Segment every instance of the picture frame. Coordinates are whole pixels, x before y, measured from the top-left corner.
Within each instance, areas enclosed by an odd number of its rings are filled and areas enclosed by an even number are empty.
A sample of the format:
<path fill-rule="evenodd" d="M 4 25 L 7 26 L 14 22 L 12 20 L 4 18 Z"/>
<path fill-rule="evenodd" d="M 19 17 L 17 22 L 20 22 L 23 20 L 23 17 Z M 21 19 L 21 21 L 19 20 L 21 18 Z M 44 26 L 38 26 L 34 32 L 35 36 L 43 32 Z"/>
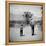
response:
<path fill-rule="evenodd" d="M 25 2 L 13 1 L 6 1 L 6 45 L 10 45 L 21 44 L 28 44 L 41 43 L 45 43 L 45 3 L 32 2 Z M 13 5 L 23 5 L 21 6 L 25 5 L 29 5 L 36 6 L 41 6 L 42 8 L 41 7 L 42 11 L 42 39 L 40 40 L 35 40 L 29 41 L 31 40 L 27 41 L 12 41 L 11 43 L 10 38 L 10 25 L 9 27 L 10 23 L 10 7 L 11 3 Z M 21 8 L 21 7 L 20 6 L 20 8 Z"/>

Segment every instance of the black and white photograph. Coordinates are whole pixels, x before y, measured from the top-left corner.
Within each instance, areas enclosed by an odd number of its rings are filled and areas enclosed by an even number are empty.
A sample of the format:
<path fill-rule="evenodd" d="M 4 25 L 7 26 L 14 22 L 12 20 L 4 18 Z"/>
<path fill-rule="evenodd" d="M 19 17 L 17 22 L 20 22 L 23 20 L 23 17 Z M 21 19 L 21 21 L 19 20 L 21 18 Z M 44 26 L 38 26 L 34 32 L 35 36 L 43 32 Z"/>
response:
<path fill-rule="evenodd" d="M 42 40 L 42 6 L 32 5 L 24 5 L 14 4 L 10 4 L 10 41 L 14 41 L 12 42 L 19 41 L 31 41 L 38 40 Z"/>

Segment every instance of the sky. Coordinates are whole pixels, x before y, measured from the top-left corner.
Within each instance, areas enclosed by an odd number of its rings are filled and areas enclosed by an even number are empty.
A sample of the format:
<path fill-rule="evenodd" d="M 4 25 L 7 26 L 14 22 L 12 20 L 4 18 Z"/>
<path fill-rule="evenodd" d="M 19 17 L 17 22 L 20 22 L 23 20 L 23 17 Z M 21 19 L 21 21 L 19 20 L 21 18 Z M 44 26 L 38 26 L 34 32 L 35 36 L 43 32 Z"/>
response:
<path fill-rule="evenodd" d="M 35 18 L 35 20 L 39 19 L 40 20 L 42 15 L 41 12 L 42 12 L 41 7 L 42 6 L 36 6 L 32 5 L 34 6 L 30 5 L 10 5 L 10 18 L 11 16 L 10 20 L 24 20 L 23 16 L 21 16 L 25 13 L 23 12 L 31 12 L 33 15 L 33 21 Z"/>

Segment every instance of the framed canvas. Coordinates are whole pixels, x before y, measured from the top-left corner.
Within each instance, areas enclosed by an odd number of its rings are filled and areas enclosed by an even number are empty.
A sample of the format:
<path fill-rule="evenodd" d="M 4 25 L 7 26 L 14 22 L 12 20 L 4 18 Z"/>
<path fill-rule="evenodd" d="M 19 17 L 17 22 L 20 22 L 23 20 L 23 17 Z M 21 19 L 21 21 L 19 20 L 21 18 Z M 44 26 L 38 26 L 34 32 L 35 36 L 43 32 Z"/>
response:
<path fill-rule="evenodd" d="M 10 1 L 6 1 L 6 43 L 7 45 L 12 44 L 25 44 L 38 43 L 44 43 L 45 42 L 44 38 L 45 34 L 44 36 L 45 32 L 45 4 L 44 3 L 30 2 L 22 2 Z"/>

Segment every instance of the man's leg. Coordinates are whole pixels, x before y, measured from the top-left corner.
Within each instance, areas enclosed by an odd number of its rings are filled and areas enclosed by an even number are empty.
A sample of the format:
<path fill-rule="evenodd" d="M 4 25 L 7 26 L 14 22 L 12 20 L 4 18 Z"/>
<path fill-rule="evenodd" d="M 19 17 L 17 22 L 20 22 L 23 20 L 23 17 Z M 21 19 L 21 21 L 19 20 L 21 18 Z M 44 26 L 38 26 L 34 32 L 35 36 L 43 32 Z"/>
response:
<path fill-rule="evenodd" d="M 32 31 L 32 35 L 34 35 L 34 25 L 31 25 Z"/>
<path fill-rule="evenodd" d="M 34 35 L 34 25 L 30 24 L 30 25 L 32 29 L 32 35 Z"/>

